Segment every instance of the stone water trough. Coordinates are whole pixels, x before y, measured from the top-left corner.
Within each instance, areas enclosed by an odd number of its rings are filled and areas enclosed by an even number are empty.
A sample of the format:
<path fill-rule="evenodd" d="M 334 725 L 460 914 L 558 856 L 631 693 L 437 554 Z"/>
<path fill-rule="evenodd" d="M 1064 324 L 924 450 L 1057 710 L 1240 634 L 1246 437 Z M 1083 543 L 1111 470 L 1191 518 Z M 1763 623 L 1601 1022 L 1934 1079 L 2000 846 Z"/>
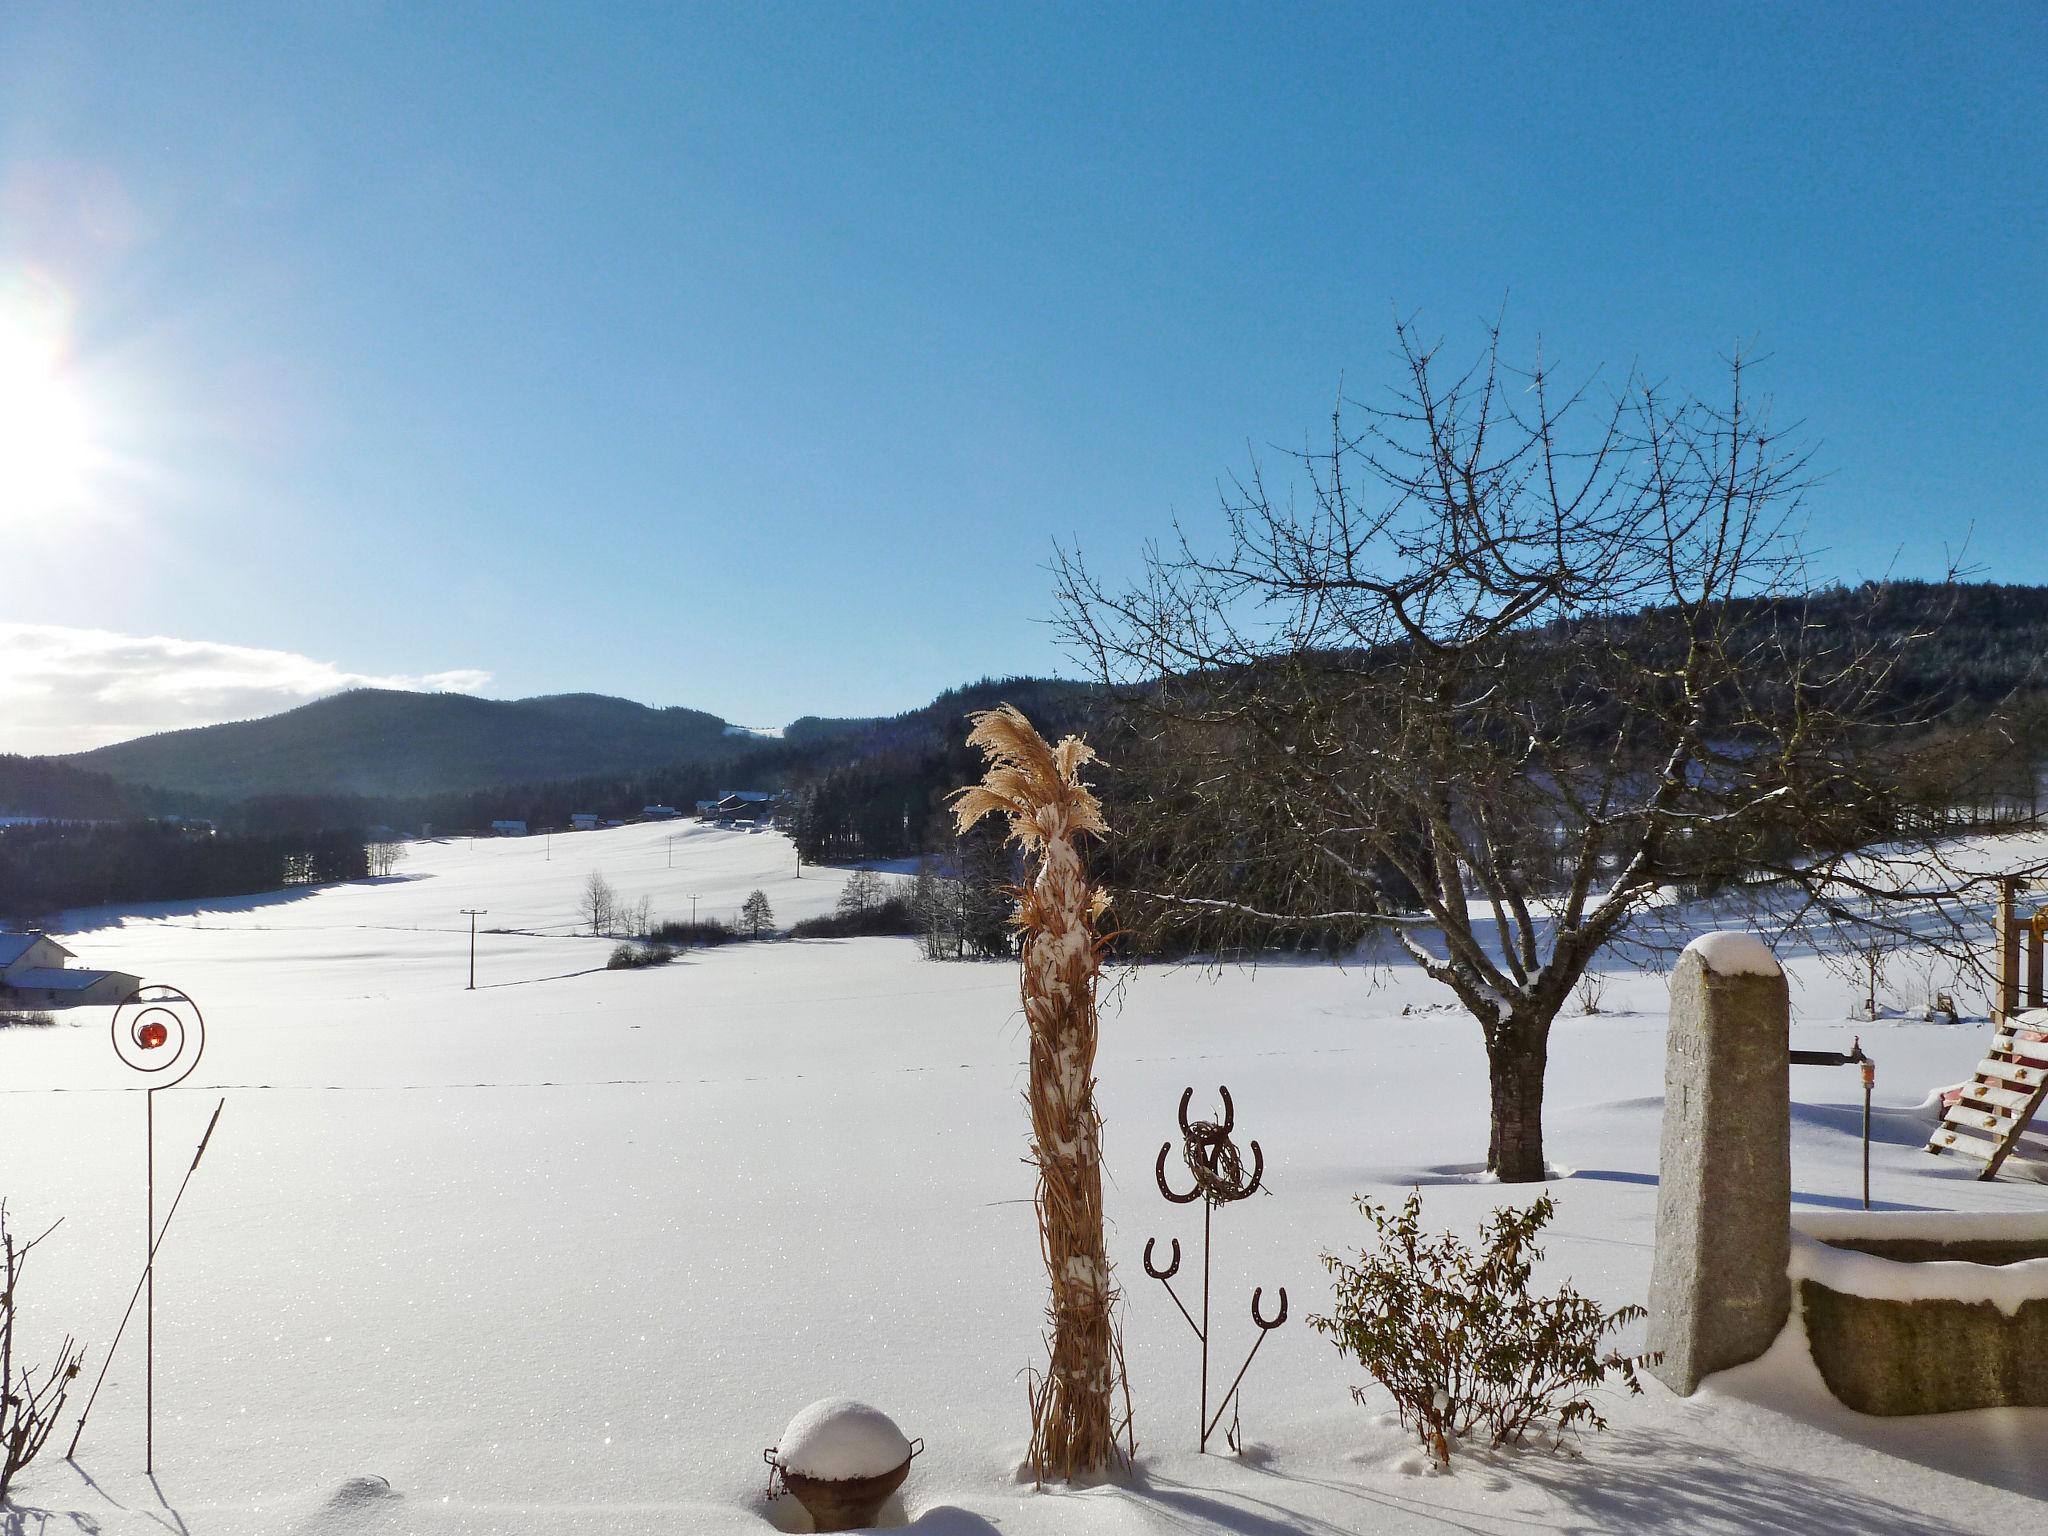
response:
<path fill-rule="evenodd" d="M 2048 1406 L 2048 1213 L 1801 1213 L 1794 1217 L 1789 1269 L 1812 1357 L 1829 1390 L 1850 1408 L 1873 1415 L 1908 1415 L 2002 1406 Z"/>
<path fill-rule="evenodd" d="M 1911 1415 L 2002 1406 L 2048 1406 L 2048 1212 L 1795 1213 L 1790 1218 L 1789 987 L 1770 949 L 1753 934 L 1705 934 L 1687 947 L 1673 974 L 1648 1342 L 1659 1357 L 1652 1369 L 1676 1393 L 1690 1396 L 1707 1376 L 1761 1357 L 1789 1326 L 1802 1327 L 1816 1367 L 1831 1392 L 1850 1408 L 1873 1415 Z"/>

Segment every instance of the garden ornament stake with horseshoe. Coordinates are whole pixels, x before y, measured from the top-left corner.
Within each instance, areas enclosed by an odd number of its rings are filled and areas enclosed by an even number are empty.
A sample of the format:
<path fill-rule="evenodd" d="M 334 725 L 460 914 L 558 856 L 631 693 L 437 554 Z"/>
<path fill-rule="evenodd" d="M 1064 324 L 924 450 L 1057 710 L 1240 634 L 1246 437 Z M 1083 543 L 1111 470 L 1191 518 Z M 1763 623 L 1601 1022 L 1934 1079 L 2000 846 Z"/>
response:
<path fill-rule="evenodd" d="M 1261 1314 L 1262 1287 L 1254 1291 L 1250 1310 L 1259 1335 L 1212 1417 L 1209 1410 L 1210 1244 L 1213 1213 L 1217 1206 L 1245 1199 L 1260 1189 L 1263 1173 L 1263 1153 L 1256 1139 L 1248 1143 L 1252 1160 L 1248 1171 L 1231 1135 L 1235 1113 L 1228 1088 L 1218 1087 L 1223 1110 L 1220 1122 L 1189 1122 L 1192 1087 L 1183 1091 L 1178 1109 L 1185 1163 L 1193 1178 L 1193 1187 L 1185 1193 L 1176 1192 L 1168 1182 L 1167 1163 L 1173 1146 L 1170 1141 L 1162 1146 L 1155 1169 L 1159 1190 L 1170 1203 L 1187 1204 L 1202 1200 L 1204 1217 L 1201 1319 L 1199 1323 L 1170 1283 L 1182 1262 L 1179 1239 L 1171 1239 L 1171 1258 L 1163 1270 L 1154 1266 L 1155 1239 L 1147 1242 L 1143 1258 L 1146 1273 L 1161 1282 L 1202 1345 L 1199 1449 L 1203 1452 L 1227 1409 L 1232 1409 L 1232 1423 L 1226 1439 L 1233 1452 L 1241 1449 L 1235 1410 L 1239 1385 L 1267 1334 L 1288 1319 L 1288 1298 L 1284 1287 L 1279 1289 L 1278 1314 L 1269 1320 Z"/>

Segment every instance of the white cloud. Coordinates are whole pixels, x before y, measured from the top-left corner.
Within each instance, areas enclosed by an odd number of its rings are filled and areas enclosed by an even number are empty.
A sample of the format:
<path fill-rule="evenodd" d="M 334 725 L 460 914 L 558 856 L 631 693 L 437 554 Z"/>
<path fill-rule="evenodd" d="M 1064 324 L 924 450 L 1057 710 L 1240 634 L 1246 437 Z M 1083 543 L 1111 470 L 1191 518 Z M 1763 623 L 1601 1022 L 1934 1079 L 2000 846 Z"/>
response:
<path fill-rule="evenodd" d="M 164 637 L 141 637 L 64 626 L 0 623 L 0 752 L 39 754 L 75 751 L 151 733 L 272 714 L 354 686 L 472 693 L 490 681 L 488 672 L 467 668 L 414 676 L 361 674 L 290 652 Z"/>

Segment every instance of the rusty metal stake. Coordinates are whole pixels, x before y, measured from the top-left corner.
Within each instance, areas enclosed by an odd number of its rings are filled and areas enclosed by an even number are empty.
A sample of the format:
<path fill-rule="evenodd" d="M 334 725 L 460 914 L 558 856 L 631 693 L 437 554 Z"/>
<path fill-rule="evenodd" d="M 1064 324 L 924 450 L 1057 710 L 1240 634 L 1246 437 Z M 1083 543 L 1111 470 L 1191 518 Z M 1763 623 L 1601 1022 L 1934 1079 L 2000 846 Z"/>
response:
<path fill-rule="evenodd" d="M 153 1472 L 154 1333 L 155 1291 L 154 1259 L 161 1236 L 155 1221 L 154 1130 L 154 1096 L 188 1077 L 204 1053 L 206 1028 L 203 1016 L 191 998 L 175 986 L 145 985 L 134 992 L 118 1006 L 109 1027 L 116 1056 L 126 1065 L 155 1079 L 145 1088 L 145 1262 L 141 1286 L 145 1294 L 145 1472 Z"/>
<path fill-rule="evenodd" d="M 1201 1344 L 1201 1389 L 1198 1450 L 1206 1454 L 1207 1441 L 1236 1401 L 1241 1382 L 1268 1333 L 1282 1325 L 1289 1315 L 1286 1288 L 1280 1288 L 1278 1314 L 1269 1321 L 1261 1312 L 1262 1287 L 1254 1290 L 1250 1312 L 1259 1335 L 1212 1415 L 1209 1410 L 1209 1348 L 1211 1329 L 1211 1243 L 1214 1208 L 1247 1198 L 1262 1186 L 1263 1153 L 1256 1139 L 1248 1143 L 1253 1161 L 1248 1172 L 1230 1134 L 1234 1124 L 1234 1109 L 1228 1088 L 1218 1087 L 1223 1110 L 1220 1122 L 1189 1122 L 1192 1087 L 1183 1091 L 1177 1113 L 1183 1141 L 1183 1156 L 1195 1183 L 1187 1193 L 1176 1192 L 1168 1182 L 1166 1165 L 1173 1143 L 1163 1144 L 1154 1169 L 1161 1195 L 1174 1204 L 1204 1203 L 1202 1315 L 1199 1323 L 1170 1283 L 1182 1263 L 1179 1239 L 1171 1239 L 1171 1258 L 1163 1270 L 1154 1266 L 1155 1239 L 1148 1239 L 1142 1261 L 1147 1274 L 1162 1283 Z M 1227 1441 L 1233 1452 L 1241 1449 L 1235 1412 Z"/>
<path fill-rule="evenodd" d="M 143 1291 L 153 1272 L 153 1260 L 166 1235 L 193 1175 L 199 1165 L 223 1110 L 225 1101 L 223 1097 L 217 1104 L 164 1221 L 151 1247 L 143 1276 L 139 1280 L 107 1351 L 101 1370 L 78 1421 L 65 1456 L 67 1460 L 73 1459 L 85 1425 L 109 1370 L 128 1322 Z"/>

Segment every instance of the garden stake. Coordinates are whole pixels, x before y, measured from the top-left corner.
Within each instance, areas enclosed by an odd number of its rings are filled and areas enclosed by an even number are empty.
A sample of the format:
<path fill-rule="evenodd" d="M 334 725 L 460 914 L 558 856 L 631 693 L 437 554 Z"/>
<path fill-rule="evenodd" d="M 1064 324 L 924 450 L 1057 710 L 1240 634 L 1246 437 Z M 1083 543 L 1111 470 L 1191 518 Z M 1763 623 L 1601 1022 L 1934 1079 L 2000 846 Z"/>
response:
<path fill-rule="evenodd" d="M 167 1214 L 162 1230 L 158 1232 L 149 1252 L 149 1260 L 113 1337 L 93 1389 L 81 1414 L 66 1454 L 67 1461 L 73 1459 L 88 1416 L 106 1376 L 128 1321 L 152 1271 L 154 1254 L 167 1233 L 186 1188 L 197 1168 L 224 1107 L 224 1098 L 219 1101 L 196 1150 L 192 1161 Z"/>
<path fill-rule="evenodd" d="M 144 1074 L 166 1075 L 146 1088 L 145 1233 L 145 1266 L 141 1283 L 145 1293 L 145 1472 L 153 1472 L 154 1254 L 160 1238 L 154 1218 L 154 1095 L 184 1080 L 197 1065 L 205 1046 L 205 1023 L 199 1008 L 187 994 L 172 986 L 152 985 L 137 989 L 116 1010 L 110 1026 L 113 1047 L 122 1063 Z"/>
<path fill-rule="evenodd" d="M 1167 1163 L 1173 1143 L 1163 1144 L 1154 1169 L 1160 1193 L 1173 1204 L 1189 1204 L 1201 1199 L 1204 1211 L 1202 1304 L 1200 1324 L 1170 1284 L 1182 1261 L 1179 1239 L 1171 1239 L 1171 1258 L 1163 1270 L 1153 1265 L 1155 1239 L 1148 1239 L 1142 1261 L 1147 1274 L 1161 1282 L 1202 1345 L 1198 1449 L 1203 1452 L 1227 1409 L 1233 1411 L 1233 1424 L 1226 1441 L 1234 1452 L 1241 1449 L 1234 1406 L 1242 1380 L 1268 1333 L 1282 1325 L 1289 1315 L 1286 1288 L 1280 1288 L 1278 1314 L 1269 1321 L 1261 1312 L 1262 1287 L 1254 1290 L 1250 1311 L 1259 1335 L 1213 1415 L 1209 1412 L 1209 1353 L 1211 1310 L 1211 1238 L 1213 1211 L 1217 1206 L 1247 1198 L 1261 1187 L 1264 1155 L 1256 1139 L 1249 1142 L 1253 1162 L 1248 1173 L 1230 1134 L 1234 1124 L 1234 1109 L 1228 1088 L 1218 1087 L 1223 1110 L 1221 1122 L 1189 1122 L 1192 1087 L 1183 1091 L 1177 1113 L 1183 1140 L 1183 1156 L 1195 1182 L 1187 1193 L 1177 1193 L 1168 1182 Z"/>
<path fill-rule="evenodd" d="M 1875 1079 L 1875 1062 L 1861 1049 L 1860 1036 L 1853 1039 L 1851 1051 L 1847 1053 L 1793 1050 L 1789 1052 L 1789 1065 L 1859 1065 L 1863 1095 L 1862 1128 L 1862 1203 L 1865 1210 L 1870 1209 L 1870 1166 L 1872 1097 Z"/>

